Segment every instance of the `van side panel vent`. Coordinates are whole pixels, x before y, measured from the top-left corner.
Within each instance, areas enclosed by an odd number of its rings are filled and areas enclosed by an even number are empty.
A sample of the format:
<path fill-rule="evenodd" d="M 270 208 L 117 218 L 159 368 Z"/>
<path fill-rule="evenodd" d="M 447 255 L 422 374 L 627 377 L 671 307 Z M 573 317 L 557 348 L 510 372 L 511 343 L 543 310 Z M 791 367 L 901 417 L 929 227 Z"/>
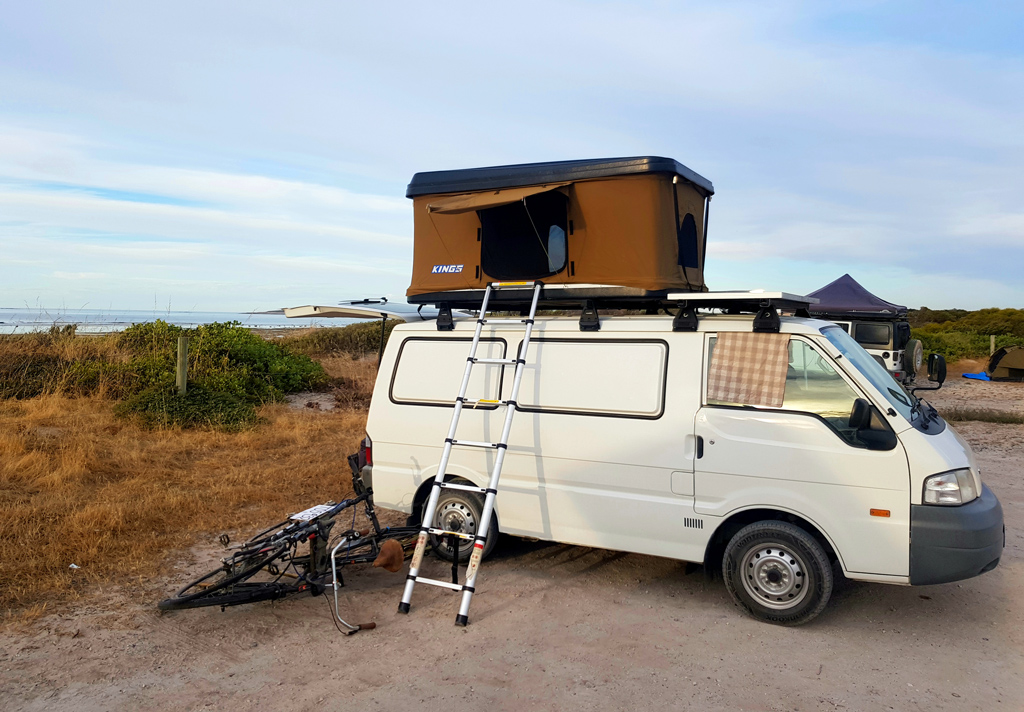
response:
<path fill-rule="evenodd" d="M 698 519 L 694 518 L 683 518 L 683 525 L 688 528 L 703 529 L 703 520 Z"/>

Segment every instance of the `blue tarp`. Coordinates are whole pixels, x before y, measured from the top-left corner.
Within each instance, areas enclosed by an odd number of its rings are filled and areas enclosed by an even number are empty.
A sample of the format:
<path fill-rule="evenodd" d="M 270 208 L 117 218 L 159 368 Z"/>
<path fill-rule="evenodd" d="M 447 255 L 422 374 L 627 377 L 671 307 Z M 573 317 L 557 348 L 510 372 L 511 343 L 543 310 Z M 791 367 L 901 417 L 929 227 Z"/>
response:
<path fill-rule="evenodd" d="M 983 371 L 978 373 L 966 373 L 962 374 L 963 377 L 968 379 L 984 381 L 990 381 L 991 379 L 987 373 Z"/>

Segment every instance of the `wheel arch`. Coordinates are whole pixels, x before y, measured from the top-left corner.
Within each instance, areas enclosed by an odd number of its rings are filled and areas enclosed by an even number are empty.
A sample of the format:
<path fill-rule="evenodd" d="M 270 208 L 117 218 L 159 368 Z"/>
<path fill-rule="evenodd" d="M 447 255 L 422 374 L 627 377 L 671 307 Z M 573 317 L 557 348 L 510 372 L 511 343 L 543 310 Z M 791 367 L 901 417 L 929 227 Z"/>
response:
<path fill-rule="evenodd" d="M 720 574 L 722 558 L 728 543 L 737 532 L 747 525 L 760 521 L 784 521 L 799 527 L 816 540 L 824 549 L 831 562 L 837 562 L 845 568 L 836 548 L 830 539 L 817 524 L 795 513 L 781 508 L 769 507 L 752 507 L 730 513 L 718 526 L 709 539 L 705 549 L 704 560 L 705 571 L 711 575 Z"/>
<path fill-rule="evenodd" d="M 430 493 L 430 491 L 433 486 L 434 478 L 432 477 L 421 483 L 414 494 L 411 514 L 408 521 L 410 526 L 415 525 L 419 525 L 422 521 L 423 511 Z M 477 486 L 483 486 L 469 477 L 461 474 L 454 474 L 450 473 L 445 475 L 444 480 L 446 482 L 458 480 L 463 480 L 470 484 Z M 500 514 L 497 501 L 495 501 L 494 510 L 495 521 L 499 524 L 498 530 L 500 534 Z"/>

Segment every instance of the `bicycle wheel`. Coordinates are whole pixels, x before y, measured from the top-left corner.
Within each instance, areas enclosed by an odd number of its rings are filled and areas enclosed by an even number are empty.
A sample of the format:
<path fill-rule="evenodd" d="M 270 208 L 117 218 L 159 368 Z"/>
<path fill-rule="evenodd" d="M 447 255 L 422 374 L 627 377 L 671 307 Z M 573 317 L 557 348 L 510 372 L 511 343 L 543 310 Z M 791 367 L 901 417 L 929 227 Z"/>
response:
<path fill-rule="evenodd" d="M 243 587 L 249 598 L 245 600 L 233 601 L 234 589 L 244 590 L 239 585 L 277 559 L 285 556 L 289 549 L 288 544 L 280 543 L 223 565 L 217 569 L 208 573 L 185 586 L 172 597 L 158 603 L 159 610 L 173 610 L 206 606 L 231 605 L 258 600 L 266 600 L 265 598 L 251 599 L 253 587 L 261 587 L 266 590 L 270 591 L 270 583 L 253 583 Z M 230 597 L 233 602 L 226 602 Z"/>
<path fill-rule="evenodd" d="M 186 600 L 170 599 L 160 602 L 159 606 L 160 610 L 179 610 L 203 607 L 218 606 L 225 607 L 278 599 L 285 597 L 290 594 L 301 590 L 298 586 L 283 584 L 276 582 L 242 582 L 201 597 Z"/>

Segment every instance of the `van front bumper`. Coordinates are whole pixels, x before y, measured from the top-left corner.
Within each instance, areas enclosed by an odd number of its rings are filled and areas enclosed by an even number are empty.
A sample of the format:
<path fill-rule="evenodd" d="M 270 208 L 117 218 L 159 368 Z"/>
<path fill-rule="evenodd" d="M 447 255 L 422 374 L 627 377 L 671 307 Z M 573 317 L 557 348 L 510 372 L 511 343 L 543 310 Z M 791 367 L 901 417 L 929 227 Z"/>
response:
<path fill-rule="evenodd" d="M 911 505 L 910 584 L 915 585 L 940 584 L 974 577 L 995 568 L 999 562 L 1005 540 L 1005 532 L 1001 505 L 990 489 L 983 485 L 981 496 L 965 505 L 955 506 Z"/>

